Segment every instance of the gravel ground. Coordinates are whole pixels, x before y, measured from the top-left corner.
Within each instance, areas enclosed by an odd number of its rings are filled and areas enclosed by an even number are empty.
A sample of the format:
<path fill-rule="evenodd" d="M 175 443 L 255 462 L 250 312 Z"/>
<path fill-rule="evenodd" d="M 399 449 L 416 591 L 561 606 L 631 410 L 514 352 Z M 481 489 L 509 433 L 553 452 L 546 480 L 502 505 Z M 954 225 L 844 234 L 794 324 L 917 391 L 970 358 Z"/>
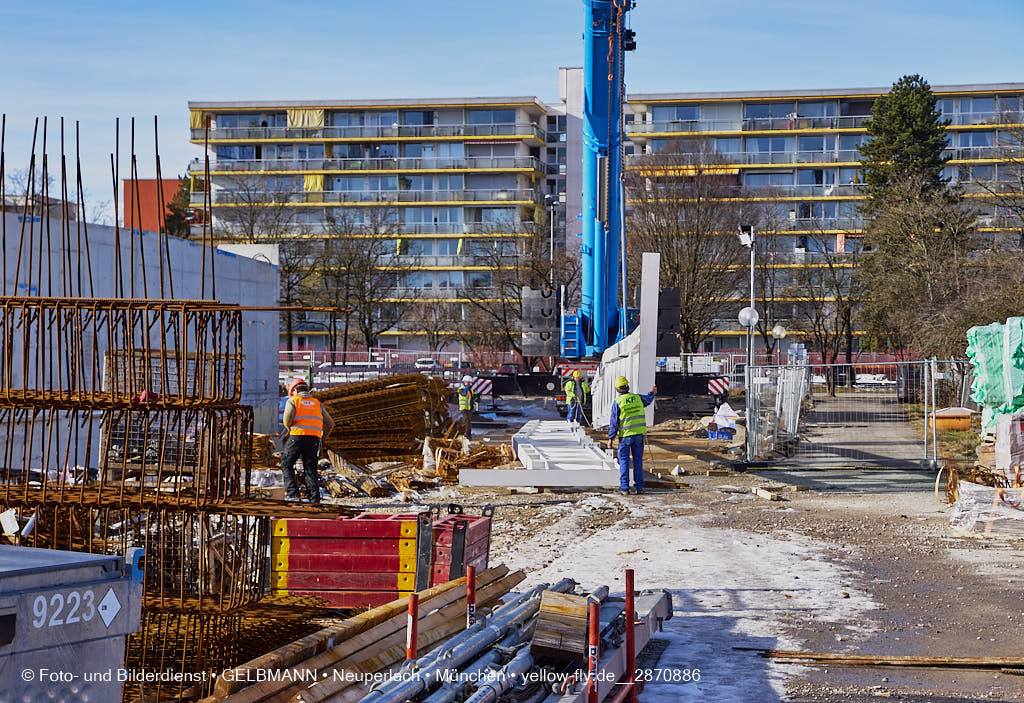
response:
<path fill-rule="evenodd" d="M 608 492 L 510 494 L 507 490 L 447 488 L 442 499 L 471 505 L 496 504 L 491 560 L 533 572 L 543 570 L 584 540 L 634 529 L 674 528 L 689 547 L 673 551 L 698 551 L 701 531 L 683 531 L 697 523 L 709 533 L 733 532 L 738 540 L 770 538 L 773 543 L 793 541 L 795 546 L 814 545 L 816 557 L 841 568 L 844 580 L 826 583 L 822 592 L 838 599 L 865 593 L 873 607 L 851 621 L 823 619 L 797 607 L 781 619 L 779 639 L 811 651 L 942 656 L 1023 656 L 1019 646 L 1024 618 L 1024 602 L 1020 590 L 1024 542 L 957 537 L 948 527 L 948 506 L 936 502 L 931 490 L 894 483 L 888 487 L 873 486 L 873 492 L 784 492 L 785 500 L 773 503 L 752 496 L 749 488 L 778 486 L 763 475 L 738 473 L 729 476 L 688 478 L 691 488 L 626 497 Z M 816 701 L 873 701 L 883 698 L 906 701 L 942 703 L 967 700 L 1024 701 L 1024 676 L 975 670 L 780 665 L 785 691 L 765 700 Z M 727 700 L 699 694 L 680 687 L 678 700 Z M 721 587 L 738 587 L 736 573 L 722 567 Z M 644 544 L 642 561 L 664 559 L 658 549 Z"/>

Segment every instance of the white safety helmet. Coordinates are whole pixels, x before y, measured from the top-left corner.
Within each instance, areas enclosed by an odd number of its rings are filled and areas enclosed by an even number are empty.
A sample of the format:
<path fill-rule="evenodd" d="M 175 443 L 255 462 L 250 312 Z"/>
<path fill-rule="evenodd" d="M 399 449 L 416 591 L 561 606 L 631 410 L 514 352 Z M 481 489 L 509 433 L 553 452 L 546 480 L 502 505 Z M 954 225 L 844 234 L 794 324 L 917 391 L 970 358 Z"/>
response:
<path fill-rule="evenodd" d="M 472 377 L 468 375 L 464 375 L 462 378 L 462 383 L 471 383 L 473 379 Z"/>

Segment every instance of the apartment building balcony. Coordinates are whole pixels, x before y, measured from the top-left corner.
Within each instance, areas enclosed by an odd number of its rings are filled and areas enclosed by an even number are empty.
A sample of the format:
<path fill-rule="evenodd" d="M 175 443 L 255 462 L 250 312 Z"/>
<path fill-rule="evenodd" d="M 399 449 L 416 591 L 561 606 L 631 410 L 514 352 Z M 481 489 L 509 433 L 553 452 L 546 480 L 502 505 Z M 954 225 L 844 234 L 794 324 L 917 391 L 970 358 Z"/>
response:
<path fill-rule="evenodd" d="M 400 254 L 387 257 L 387 266 L 398 268 L 450 268 L 457 269 L 471 267 L 513 266 L 518 258 L 514 255 L 481 255 L 477 254 L 457 255 L 422 255 Z"/>
<path fill-rule="evenodd" d="M 733 152 L 720 154 L 727 162 L 713 165 L 717 169 L 730 166 L 759 165 L 796 165 L 808 163 L 841 164 L 858 164 L 860 157 L 856 150 L 832 150 L 828 151 Z M 627 158 L 627 167 L 649 167 L 669 169 L 673 168 L 686 169 L 692 168 L 694 164 L 686 162 L 685 155 L 676 153 L 666 154 L 634 154 Z"/>
<path fill-rule="evenodd" d="M 760 131 L 786 131 L 820 129 L 863 129 L 864 123 L 870 116 L 858 116 L 774 118 L 757 118 L 722 120 L 683 120 L 636 122 L 625 125 L 628 136 L 642 136 L 646 134 Z"/>
<path fill-rule="evenodd" d="M 288 172 L 375 171 L 440 171 L 453 169 L 490 171 L 531 170 L 546 173 L 551 172 L 551 167 L 534 157 L 522 156 L 500 156 L 494 157 L 423 158 L 416 157 L 390 158 L 364 158 L 270 159 L 257 160 L 227 159 L 212 161 L 210 165 L 211 173 L 240 172 Z M 204 169 L 204 164 L 196 158 L 190 164 L 190 173 L 201 173 Z"/>
<path fill-rule="evenodd" d="M 862 197 L 866 195 L 865 184 L 834 184 L 816 185 L 778 185 L 756 186 L 737 186 L 726 188 L 727 192 L 734 197 L 747 198 L 753 197 L 758 198 L 818 198 L 841 197 Z"/>
<path fill-rule="evenodd" d="M 226 204 L 238 204 L 249 205 L 290 203 L 295 204 L 366 203 L 374 202 L 392 204 L 426 202 L 491 202 L 530 203 L 539 202 L 540 195 L 532 189 L 483 189 L 444 191 L 434 190 L 340 191 L 297 191 L 285 192 L 265 191 L 257 192 L 220 189 L 214 192 L 213 203 L 217 205 Z M 191 196 L 191 204 L 203 205 L 203 192 L 194 192 Z"/>
<path fill-rule="evenodd" d="M 942 119 L 949 120 L 951 126 L 988 125 L 1019 125 L 1024 124 L 1024 112 L 1012 111 L 999 112 L 955 113 L 942 115 Z"/>
<path fill-rule="evenodd" d="M 395 287 L 389 288 L 387 292 L 390 297 L 418 300 L 448 299 L 457 300 L 469 296 L 479 299 L 497 299 L 501 297 L 501 292 L 500 288 L 482 287 Z"/>
<path fill-rule="evenodd" d="M 326 126 L 320 127 L 243 127 L 221 128 L 213 127 L 209 129 L 209 140 L 214 141 L 231 140 L 235 141 L 306 140 L 320 139 L 349 141 L 403 139 L 435 139 L 505 137 L 534 141 L 539 146 L 547 141 L 545 131 L 534 123 L 508 123 L 502 124 L 403 125 Z M 191 141 L 202 143 L 206 137 L 206 128 L 192 128 Z"/>

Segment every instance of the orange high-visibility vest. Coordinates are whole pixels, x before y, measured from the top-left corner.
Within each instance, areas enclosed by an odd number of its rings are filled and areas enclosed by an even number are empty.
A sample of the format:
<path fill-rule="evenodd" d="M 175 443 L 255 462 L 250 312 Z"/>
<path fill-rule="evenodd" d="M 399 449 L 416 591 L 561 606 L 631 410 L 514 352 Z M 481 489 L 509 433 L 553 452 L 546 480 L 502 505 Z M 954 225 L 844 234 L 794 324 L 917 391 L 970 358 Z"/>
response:
<path fill-rule="evenodd" d="M 307 398 L 293 397 L 296 411 L 290 430 L 291 435 L 313 436 L 320 438 L 323 434 L 323 417 L 320 402 L 313 398 Z"/>

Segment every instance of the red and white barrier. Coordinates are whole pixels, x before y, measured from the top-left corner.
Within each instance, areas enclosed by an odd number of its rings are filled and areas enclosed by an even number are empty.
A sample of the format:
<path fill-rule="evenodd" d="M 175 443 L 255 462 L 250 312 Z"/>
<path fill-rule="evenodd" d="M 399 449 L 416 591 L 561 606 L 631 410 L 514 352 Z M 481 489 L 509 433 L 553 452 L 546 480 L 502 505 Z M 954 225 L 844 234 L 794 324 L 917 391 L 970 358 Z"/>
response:
<path fill-rule="evenodd" d="M 724 395 L 728 393 L 730 386 L 729 379 L 726 377 L 722 377 L 708 380 L 708 395 Z"/>

